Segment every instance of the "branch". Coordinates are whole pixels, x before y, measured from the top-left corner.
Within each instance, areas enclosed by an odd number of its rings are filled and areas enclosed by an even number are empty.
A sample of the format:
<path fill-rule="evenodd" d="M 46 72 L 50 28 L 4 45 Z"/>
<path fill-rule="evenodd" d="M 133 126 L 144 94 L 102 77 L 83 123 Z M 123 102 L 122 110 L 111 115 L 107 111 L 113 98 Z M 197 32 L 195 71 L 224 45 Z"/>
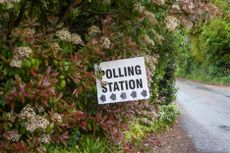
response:
<path fill-rule="evenodd" d="M 72 4 L 71 5 L 66 11 L 65 11 L 63 16 L 61 17 L 57 23 L 58 24 L 62 22 L 65 22 L 67 20 L 68 16 L 72 9 L 74 9 L 78 7 L 79 8 L 83 7 L 87 2 L 88 1 L 83 2 L 80 6 L 79 4 L 81 4 L 77 1 L 76 1 Z"/>
<path fill-rule="evenodd" d="M 10 63 L 10 61 L 6 59 L 1 55 L 0 54 L 0 59 L 6 63 Z"/>
<path fill-rule="evenodd" d="M 86 9 L 87 12 L 97 15 L 112 15 L 120 13 L 118 12 L 120 11 L 115 10 L 108 12 L 98 12 L 88 9 Z"/>
<path fill-rule="evenodd" d="M 16 19 L 15 13 L 13 9 L 11 11 L 10 9 L 9 16 L 9 23 L 8 28 L 7 39 L 9 39 L 9 37 L 13 28 L 19 25 L 21 21 L 23 18 L 23 17 L 25 10 L 26 4 L 26 0 L 25 0 L 21 2 L 21 6 L 19 14 Z"/>
<path fill-rule="evenodd" d="M 33 14 L 33 12 L 32 14 L 33 10 L 33 9 L 37 3 L 37 1 L 31 0 L 31 6 L 29 10 L 29 14 L 31 18 Z"/>
<path fill-rule="evenodd" d="M 23 19 L 25 10 L 26 10 L 26 0 L 24 0 L 23 2 L 22 0 L 20 11 L 18 16 L 14 23 L 13 27 L 17 27 Z"/>
<path fill-rule="evenodd" d="M 13 28 L 15 18 L 15 14 L 13 10 L 10 10 L 9 13 L 9 18 L 8 29 L 7 33 L 8 31 L 7 36 L 8 37 L 10 35 L 11 31 Z"/>

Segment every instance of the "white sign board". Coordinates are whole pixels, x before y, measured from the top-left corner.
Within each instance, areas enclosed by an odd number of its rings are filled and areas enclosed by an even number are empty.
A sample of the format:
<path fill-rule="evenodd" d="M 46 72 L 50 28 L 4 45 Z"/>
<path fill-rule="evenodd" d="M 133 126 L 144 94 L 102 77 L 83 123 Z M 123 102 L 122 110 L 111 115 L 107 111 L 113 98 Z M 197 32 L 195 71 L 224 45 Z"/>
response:
<path fill-rule="evenodd" d="M 100 63 L 99 65 L 95 65 L 95 71 L 97 72 L 101 72 L 102 76 L 102 80 L 96 79 L 98 103 L 100 104 L 104 104 L 120 102 L 147 99 L 150 97 L 149 92 L 147 80 L 145 64 L 144 59 L 143 57 L 136 57 L 138 58 L 133 58 L 113 61 L 105 62 Z"/>

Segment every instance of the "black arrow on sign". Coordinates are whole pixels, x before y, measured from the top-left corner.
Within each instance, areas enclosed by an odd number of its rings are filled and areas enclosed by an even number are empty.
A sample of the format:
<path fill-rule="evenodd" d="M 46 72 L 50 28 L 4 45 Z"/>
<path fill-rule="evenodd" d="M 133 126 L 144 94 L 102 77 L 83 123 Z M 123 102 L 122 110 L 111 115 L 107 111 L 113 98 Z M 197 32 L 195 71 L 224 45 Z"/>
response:
<path fill-rule="evenodd" d="M 132 91 L 131 95 L 134 99 L 135 97 L 136 99 L 137 95 L 136 91 Z"/>
<path fill-rule="evenodd" d="M 112 94 L 110 97 L 113 101 L 116 100 L 116 94 Z"/>
<path fill-rule="evenodd" d="M 127 98 L 126 95 L 125 91 L 124 93 L 123 91 L 122 94 L 120 96 L 123 100 Z"/>
<path fill-rule="evenodd" d="M 141 93 L 142 96 L 145 97 L 147 96 L 147 90 L 143 90 Z"/>
<path fill-rule="evenodd" d="M 106 100 L 106 96 L 104 95 L 103 94 L 100 98 L 102 102 L 105 102 Z"/>

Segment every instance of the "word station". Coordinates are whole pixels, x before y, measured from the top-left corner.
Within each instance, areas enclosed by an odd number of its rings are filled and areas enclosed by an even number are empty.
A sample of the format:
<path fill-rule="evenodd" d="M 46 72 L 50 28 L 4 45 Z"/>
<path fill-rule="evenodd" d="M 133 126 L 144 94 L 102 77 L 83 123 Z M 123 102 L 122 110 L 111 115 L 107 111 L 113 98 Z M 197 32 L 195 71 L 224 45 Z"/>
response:
<path fill-rule="evenodd" d="M 145 67 L 144 62 L 144 58 L 142 57 L 136 57 L 138 58 L 134 58 L 114 61 L 106 62 L 104 62 L 99 65 L 95 65 L 95 71 L 101 70 L 102 74 L 102 80 L 97 79 L 97 87 L 98 103 L 101 104 L 113 103 L 117 102 L 130 101 L 144 99 L 148 99 L 149 97 L 149 90 L 147 84 L 146 70 Z"/>

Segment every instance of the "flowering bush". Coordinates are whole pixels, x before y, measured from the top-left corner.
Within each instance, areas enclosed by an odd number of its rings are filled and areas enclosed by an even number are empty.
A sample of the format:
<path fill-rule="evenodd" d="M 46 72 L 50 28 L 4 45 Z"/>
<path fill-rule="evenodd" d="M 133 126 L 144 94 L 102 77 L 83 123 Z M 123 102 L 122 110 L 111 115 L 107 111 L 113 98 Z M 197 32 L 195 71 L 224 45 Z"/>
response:
<path fill-rule="evenodd" d="M 43 144 L 58 144 L 69 145 L 78 141 L 75 130 L 82 134 L 92 134 L 96 136 L 106 136 L 115 142 L 125 146 L 123 131 L 128 129 L 128 122 L 140 111 L 147 108 L 153 102 L 168 94 L 174 94 L 170 91 L 175 87 L 163 86 L 164 80 L 173 82 L 173 70 L 167 75 L 168 64 L 174 64 L 176 52 L 171 49 L 172 42 L 174 34 L 169 31 L 176 31 L 180 24 L 190 27 L 192 24 L 187 15 L 192 14 L 195 20 L 202 12 L 200 6 L 204 7 L 203 3 L 195 4 L 187 0 L 182 1 L 180 5 L 176 3 L 172 5 L 173 1 L 156 0 L 148 1 L 114 1 L 108 0 L 98 1 L 84 0 L 66 1 L 56 0 L 50 1 L 40 0 L 35 2 L 27 0 L 0 0 L 0 92 L 0 134 L 0 150 L 7 152 L 44 152 Z M 121 104 L 106 105 L 100 106 L 96 104 L 95 77 L 93 70 L 94 63 L 110 60 L 132 57 L 145 55 L 148 68 L 148 78 L 152 87 L 153 101 L 145 102 L 137 102 Z M 193 12 L 199 7 L 198 15 Z"/>

